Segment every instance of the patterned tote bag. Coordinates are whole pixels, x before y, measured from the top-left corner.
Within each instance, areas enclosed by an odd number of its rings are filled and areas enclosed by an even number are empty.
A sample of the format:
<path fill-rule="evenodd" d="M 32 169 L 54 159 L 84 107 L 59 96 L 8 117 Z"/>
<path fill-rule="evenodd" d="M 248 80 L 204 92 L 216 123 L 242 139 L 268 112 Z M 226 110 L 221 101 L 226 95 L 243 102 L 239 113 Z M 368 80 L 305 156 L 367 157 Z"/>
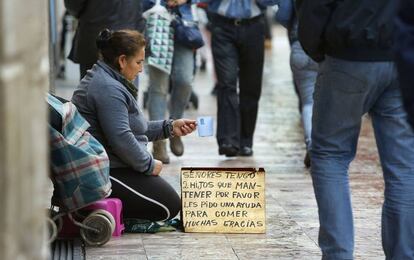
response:
<path fill-rule="evenodd" d="M 148 40 L 149 44 L 149 48 L 150 52 L 147 60 L 149 65 L 157 68 L 170 75 L 173 58 L 174 46 L 174 30 L 171 26 L 172 16 L 165 7 L 160 4 L 160 0 L 157 0 L 154 6 L 148 10 L 143 14 L 146 20 L 146 36 Z"/>
<path fill-rule="evenodd" d="M 48 93 L 47 102 L 61 117 L 62 121 L 62 129 L 56 129 L 49 124 L 50 142 L 50 149 L 51 179 L 55 188 L 53 200 L 53 204 L 57 205 L 68 211 L 72 211 L 109 196 L 111 192 L 111 183 L 109 177 L 109 159 L 103 147 L 87 130 L 89 126 L 88 122 L 83 118 L 71 102 L 63 103 Z"/>

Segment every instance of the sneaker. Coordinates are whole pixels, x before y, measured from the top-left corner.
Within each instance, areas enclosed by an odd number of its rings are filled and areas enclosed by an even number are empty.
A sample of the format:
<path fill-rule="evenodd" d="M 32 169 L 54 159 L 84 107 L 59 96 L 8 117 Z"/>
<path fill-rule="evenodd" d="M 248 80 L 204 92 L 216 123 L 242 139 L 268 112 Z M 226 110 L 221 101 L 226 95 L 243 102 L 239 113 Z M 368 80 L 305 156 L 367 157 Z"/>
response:
<path fill-rule="evenodd" d="M 184 152 L 184 148 L 183 143 L 180 137 L 178 136 L 176 136 L 169 139 L 170 141 L 170 148 L 172 153 L 177 156 L 182 156 Z"/>
<path fill-rule="evenodd" d="M 154 141 L 153 144 L 153 152 L 152 152 L 154 159 L 160 160 L 162 163 L 167 164 L 170 162 L 170 159 L 167 152 L 166 147 L 166 141 L 164 140 L 160 140 L 158 141 Z"/>

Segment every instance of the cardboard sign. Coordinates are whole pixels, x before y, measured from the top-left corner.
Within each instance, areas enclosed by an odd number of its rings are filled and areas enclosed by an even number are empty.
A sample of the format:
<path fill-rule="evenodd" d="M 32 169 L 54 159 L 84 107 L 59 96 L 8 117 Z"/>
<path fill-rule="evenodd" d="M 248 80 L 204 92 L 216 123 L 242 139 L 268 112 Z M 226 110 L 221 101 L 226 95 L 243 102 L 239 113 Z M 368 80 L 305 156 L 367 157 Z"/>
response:
<path fill-rule="evenodd" d="M 253 168 L 182 168 L 181 172 L 182 218 L 185 232 L 203 232 L 226 233 L 265 233 L 265 172 L 263 168 L 257 170 Z"/>

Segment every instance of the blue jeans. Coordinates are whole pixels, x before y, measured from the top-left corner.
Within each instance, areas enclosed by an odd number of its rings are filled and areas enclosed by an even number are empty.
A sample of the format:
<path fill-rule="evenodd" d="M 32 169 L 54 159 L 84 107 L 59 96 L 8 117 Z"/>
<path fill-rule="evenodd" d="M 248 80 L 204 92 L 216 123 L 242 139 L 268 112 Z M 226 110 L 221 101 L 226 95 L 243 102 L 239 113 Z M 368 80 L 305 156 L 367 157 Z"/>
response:
<path fill-rule="evenodd" d="M 313 100 L 313 96 L 314 88 L 318 72 L 318 64 L 314 61 L 305 53 L 300 44 L 299 41 L 294 41 L 291 46 L 290 65 L 292 70 L 293 78 L 294 82 L 297 87 L 298 92 L 301 106 L 302 110 L 301 117 L 304 130 L 304 137 L 307 150 L 309 150 L 311 141 L 312 119 Z"/>
<path fill-rule="evenodd" d="M 167 99 L 171 82 L 171 93 L 168 106 L 169 110 L 169 117 L 175 119 L 182 118 L 185 108 L 188 103 L 191 94 L 193 77 L 194 61 L 194 55 L 193 50 L 176 43 L 174 47 L 174 54 L 171 75 L 168 74 L 152 66 L 148 66 L 149 79 L 148 98 L 148 108 L 150 120 L 160 120 L 165 119 L 167 108 Z"/>
<path fill-rule="evenodd" d="M 387 259 L 414 259 L 414 134 L 407 121 L 407 115 L 403 107 L 395 67 L 392 62 L 353 62 L 329 57 L 321 64 L 314 95 L 313 126 L 311 152 L 311 170 L 315 194 L 318 205 L 320 226 L 319 235 L 319 242 L 323 255 L 323 259 L 353 259 L 354 241 L 353 218 L 350 196 L 348 172 L 349 165 L 355 156 L 361 124 L 361 117 L 368 112 L 371 116 L 376 140 L 382 166 L 385 185 L 384 200 L 382 216 L 382 234 L 383 248 Z"/>

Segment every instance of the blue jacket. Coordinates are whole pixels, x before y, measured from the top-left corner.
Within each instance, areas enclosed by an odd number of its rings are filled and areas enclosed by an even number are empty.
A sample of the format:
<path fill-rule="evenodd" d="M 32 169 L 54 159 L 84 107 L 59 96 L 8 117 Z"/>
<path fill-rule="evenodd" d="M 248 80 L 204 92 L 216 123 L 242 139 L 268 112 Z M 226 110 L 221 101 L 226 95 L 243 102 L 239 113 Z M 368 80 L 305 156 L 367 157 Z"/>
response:
<path fill-rule="evenodd" d="M 395 59 L 399 74 L 402 94 L 405 107 L 409 115 L 409 121 L 414 128 L 414 72 L 413 74 L 414 66 L 414 16 L 412 15 L 414 12 L 414 2 L 411 0 L 400 0 L 400 5 L 396 21 L 395 39 L 394 43 Z"/>

